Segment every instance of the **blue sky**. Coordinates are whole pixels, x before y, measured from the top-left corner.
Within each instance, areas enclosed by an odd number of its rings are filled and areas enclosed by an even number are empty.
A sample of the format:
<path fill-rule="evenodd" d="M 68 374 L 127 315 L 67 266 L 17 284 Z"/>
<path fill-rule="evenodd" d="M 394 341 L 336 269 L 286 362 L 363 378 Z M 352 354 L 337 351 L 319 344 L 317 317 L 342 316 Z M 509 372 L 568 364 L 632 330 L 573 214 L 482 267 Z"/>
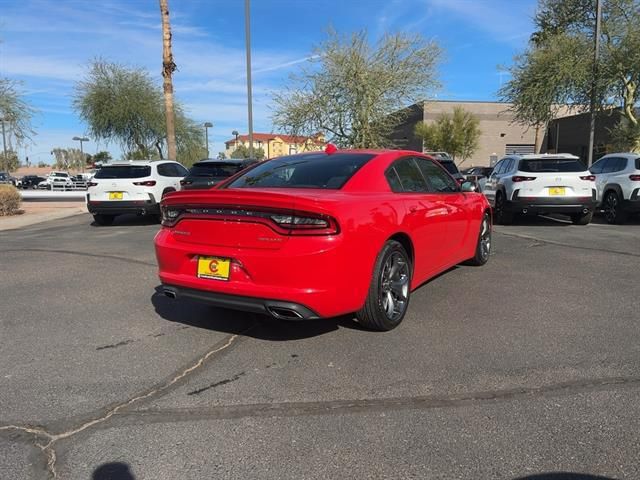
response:
<path fill-rule="evenodd" d="M 514 55 L 524 48 L 531 29 L 536 0 L 252 0 L 252 33 L 254 88 L 254 130 L 271 132 L 270 94 L 282 87 L 289 74 L 308 58 L 314 46 L 323 39 L 329 25 L 344 33 L 366 28 L 373 40 L 388 32 L 418 32 L 439 42 L 446 54 L 439 70 L 442 88 L 434 93 L 434 98 L 457 100 L 491 100 L 506 76 L 498 71 L 498 65 L 509 65 Z M 160 14 L 158 0 L 0 0 L 0 75 L 21 80 L 28 99 L 37 109 L 34 144 L 18 151 L 23 160 L 26 153 L 32 161 L 51 161 L 51 148 L 77 146 L 70 139 L 86 130 L 71 108 L 71 97 L 75 82 L 82 78 L 89 60 L 96 57 L 148 68 L 160 82 L 161 52 Z M 244 0 L 170 0 L 175 60 L 180 70 L 174 76 L 176 95 L 194 120 L 214 122 L 214 128 L 209 130 L 212 153 L 223 150 L 232 130 L 247 131 L 244 41 Z M 99 144 L 93 141 L 84 146 L 90 154 L 106 148 L 118 157 L 121 151 L 116 144 Z"/>

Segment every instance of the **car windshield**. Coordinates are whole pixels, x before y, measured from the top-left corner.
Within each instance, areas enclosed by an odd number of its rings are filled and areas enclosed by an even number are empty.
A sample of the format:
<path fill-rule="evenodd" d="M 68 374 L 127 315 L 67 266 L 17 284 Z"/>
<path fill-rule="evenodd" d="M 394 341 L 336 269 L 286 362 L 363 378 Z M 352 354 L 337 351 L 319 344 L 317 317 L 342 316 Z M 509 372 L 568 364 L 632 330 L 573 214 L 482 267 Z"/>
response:
<path fill-rule="evenodd" d="M 201 162 L 193 165 L 189 172 L 189 176 L 202 177 L 209 177 L 226 178 L 236 173 L 246 166 L 239 162 Z"/>
<path fill-rule="evenodd" d="M 114 166 L 102 167 L 96 174 L 94 178 L 99 179 L 116 179 L 139 178 L 150 176 L 151 172 L 151 166 L 130 166 L 124 165 L 122 166 Z"/>
<path fill-rule="evenodd" d="M 539 158 L 535 159 L 523 159 L 520 163 L 519 170 L 525 172 L 537 172 L 541 173 L 548 172 L 554 173 L 569 172 L 583 172 L 587 170 L 584 164 L 578 159 Z"/>
<path fill-rule="evenodd" d="M 242 175 L 227 186 L 227 188 L 303 188 L 340 189 L 355 173 L 361 167 L 375 155 L 364 153 L 335 153 L 330 155 L 319 153 L 302 154 L 282 157 L 265 162 Z"/>
<path fill-rule="evenodd" d="M 457 167 L 454 162 L 450 161 L 445 161 L 439 160 L 440 164 L 451 174 L 458 174 L 459 172 L 458 168 Z"/>

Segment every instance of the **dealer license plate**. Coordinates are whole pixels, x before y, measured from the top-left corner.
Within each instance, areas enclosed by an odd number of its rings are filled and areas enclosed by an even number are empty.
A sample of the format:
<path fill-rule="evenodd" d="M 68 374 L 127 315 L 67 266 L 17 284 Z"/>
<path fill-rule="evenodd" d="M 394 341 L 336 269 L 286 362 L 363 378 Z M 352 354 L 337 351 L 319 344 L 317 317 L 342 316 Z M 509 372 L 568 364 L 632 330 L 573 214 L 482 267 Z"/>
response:
<path fill-rule="evenodd" d="M 197 276 L 200 278 L 204 278 L 220 280 L 228 280 L 230 272 L 230 260 L 225 258 L 199 256 L 198 261 Z"/>
<path fill-rule="evenodd" d="M 549 195 L 554 196 L 561 196 L 565 195 L 565 187 L 550 187 L 549 190 Z"/>
<path fill-rule="evenodd" d="M 123 198 L 123 192 L 109 192 L 109 200 L 122 200 Z"/>

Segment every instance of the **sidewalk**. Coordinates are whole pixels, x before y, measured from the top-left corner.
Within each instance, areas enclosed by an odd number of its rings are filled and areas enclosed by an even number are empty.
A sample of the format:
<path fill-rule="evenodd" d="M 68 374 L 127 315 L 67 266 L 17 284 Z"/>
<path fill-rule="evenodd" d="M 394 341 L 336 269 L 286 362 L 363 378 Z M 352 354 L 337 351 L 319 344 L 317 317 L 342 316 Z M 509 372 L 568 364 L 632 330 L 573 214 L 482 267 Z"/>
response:
<path fill-rule="evenodd" d="M 24 213 L 12 216 L 0 216 L 0 231 L 15 229 L 51 220 L 58 219 L 83 213 L 87 213 L 86 206 L 84 201 L 74 202 L 66 201 L 64 202 L 22 202 L 21 207 Z"/>

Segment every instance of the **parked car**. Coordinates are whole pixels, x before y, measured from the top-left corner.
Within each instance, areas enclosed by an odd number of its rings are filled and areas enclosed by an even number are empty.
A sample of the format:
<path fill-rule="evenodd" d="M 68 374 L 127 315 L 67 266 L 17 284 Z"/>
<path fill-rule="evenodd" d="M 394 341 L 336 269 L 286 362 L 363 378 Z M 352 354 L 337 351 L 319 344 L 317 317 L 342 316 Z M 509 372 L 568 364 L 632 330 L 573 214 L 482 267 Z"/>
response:
<path fill-rule="evenodd" d="M 210 188 L 229 177 L 250 166 L 259 162 L 254 159 L 230 159 L 226 160 L 206 159 L 193 164 L 187 176 L 180 182 L 183 190 Z"/>
<path fill-rule="evenodd" d="M 140 161 L 114 162 L 102 167 L 88 184 L 87 201 L 87 207 L 98 225 L 108 225 L 112 224 L 116 216 L 127 213 L 160 215 L 159 203 L 163 196 L 180 189 L 180 180 L 189 172 L 184 166 L 174 161 L 163 161 L 141 160 Z"/>
<path fill-rule="evenodd" d="M 47 179 L 41 176 L 33 175 L 25 175 L 20 181 L 20 188 L 25 189 L 37 189 L 40 183 L 45 181 Z"/>
<path fill-rule="evenodd" d="M 591 222 L 597 199 L 597 193 L 595 185 L 595 176 L 590 173 L 578 157 L 567 154 L 530 154 L 526 155 L 511 155 L 502 159 L 496 164 L 492 173 L 486 183 L 483 191 L 494 210 L 494 219 L 497 224 L 510 224 L 516 214 L 531 215 L 554 213 L 569 215 L 574 224 L 585 225 Z"/>
<path fill-rule="evenodd" d="M 460 171 L 466 180 L 476 182 L 480 191 L 483 191 L 487 179 L 493 171 L 493 167 L 471 167 Z"/>
<path fill-rule="evenodd" d="M 42 189 L 57 190 L 55 189 L 64 190 L 69 189 L 73 187 L 73 181 L 71 176 L 68 172 L 60 171 L 51 171 L 43 181 L 38 184 L 38 188 Z"/>
<path fill-rule="evenodd" d="M 167 196 L 162 202 L 162 228 L 155 238 L 160 278 L 166 295 L 173 298 L 191 298 L 223 307 L 266 314 L 279 319 L 295 320 L 331 317 L 354 312 L 362 326 L 379 330 L 389 330 L 397 326 L 406 314 L 411 291 L 438 274 L 461 262 L 482 265 L 488 261 L 491 247 L 491 223 L 488 203 L 483 195 L 475 192 L 470 182 L 460 186 L 438 162 L 422 154 L 405 151 L 355 151 L 329 149 L 325 152 L 304 153 L 267 160 L 211 189 L 183 191 Z"/>
<path fill-rule="evenodd" d="M 640 213 L 640 156 L 636 153 L 612 153 L 603 157 L 592 165 L 590 172 L 595 175 L 600 206 L 604 209 L 605 217 L 608 223 L 624 223 L 630 213 Z"/>
<path fill-rule="evenodd" d="M 436 160 L 455 178 L 458 183 L 462 183 L 465 179 L 463 175 L 460 172 L 454 161 L 447 152 L 426 152 L 423 154 L 430 156 Z"/>
<path fill-rule="evenodd" d="M 0 172 L 0 184 L 14 184 L 14 183 L 11 176 L 6 172 Z"/>

